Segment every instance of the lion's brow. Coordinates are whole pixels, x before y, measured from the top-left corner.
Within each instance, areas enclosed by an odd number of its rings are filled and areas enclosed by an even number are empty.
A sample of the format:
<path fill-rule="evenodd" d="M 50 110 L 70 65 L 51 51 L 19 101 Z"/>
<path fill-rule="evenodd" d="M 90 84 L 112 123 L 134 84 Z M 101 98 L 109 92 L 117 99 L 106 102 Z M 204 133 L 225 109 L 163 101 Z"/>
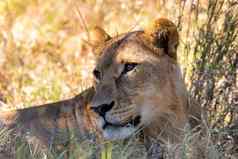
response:
<path fill-rule="evenodd" d="M 109 53 L 110 51 L 110 53 L 114 52 L 112 53 L 116 52 L 116 50 L 120 47 L 122 43 L 126 41 L 131 35 L 139 31 L 133 31 L 135 32 L 130 32 L 124 35 L 120 38 L 115 41 L 113 39 L 111 43 L 109 43 L 108 47 L 107 47 L 102 51 L 105 53 Z"/>
<path fill-rule="evenodd" d="M 111 63 L 112 65 L 112 60 L 119 47 L 133 34 L 139 32 L 137 31 L 132 31 L 134 32 L 130 32 L 124 35 L 120 38 L 121 37 L 117 37 L 120 39 L 116 39 L 115 41 L 115 39 L 110 42 L 109 42 L 108 46 L 105 47 L 102 52 L 103 52 L 104 56 L 110 57 L 108 58 L 104 58 L 107 60 L 103 61 L 104 68 L 110 67 Z"/>

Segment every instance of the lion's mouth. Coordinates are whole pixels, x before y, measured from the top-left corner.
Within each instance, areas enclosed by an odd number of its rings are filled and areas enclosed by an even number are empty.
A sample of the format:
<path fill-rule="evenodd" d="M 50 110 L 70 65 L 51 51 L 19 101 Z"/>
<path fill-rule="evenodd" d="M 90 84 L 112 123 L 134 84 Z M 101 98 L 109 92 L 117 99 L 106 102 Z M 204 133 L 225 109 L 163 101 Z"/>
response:
<path fill-rule="evenodd" d="M 102 128 L 105 129 L 107 128 L 107 126 L 122 127 L 132 126 L 137 127 L 140 123 L 141 117 L 140 116 L 136 116 L 136 117 L 132 119 L 128 122 L 123 124 L 115 124 L 111 123 L 104 119 L 105 123 Z"/>
<path fill-rule="evenodd" d="M 105 139 L 112 140 L 124 139 L 127 138 L 136 132 L 139 128 L 139 126 L 141 118 L 140 116 L 137 116 L 128 122 L 124 124 L 114 124 L 109 122 L 104 119 L 104 123 L 102 127 L 103 131 L 103 136 Z"/>

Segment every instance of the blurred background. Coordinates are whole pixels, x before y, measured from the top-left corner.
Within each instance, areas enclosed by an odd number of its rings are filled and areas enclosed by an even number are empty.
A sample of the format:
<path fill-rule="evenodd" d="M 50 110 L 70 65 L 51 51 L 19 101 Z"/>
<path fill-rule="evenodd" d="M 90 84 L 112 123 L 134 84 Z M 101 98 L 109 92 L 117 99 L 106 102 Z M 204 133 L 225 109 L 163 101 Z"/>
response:
<path fill-rule="evenodd" d="M 20 107 L 41 104 L 71 97 L 79 93 L 91 85 L 92 78 L 91 73 L 95 63 L 95 58 L 88 43 L 90 39 L 88 32 L 91 28 L 97 25 L 103 28 L 111 35 L 116 35 L 121 33 L 143 28 L 156 18 L 161 17 L 166 17 L 170 19 L 178 26 L 178 30 L 180 34 L 180 43 L 178 51 L 178 56 L 186 83 L 191 95 L 199 101 L 208 115 L 209 126 L 217 132 L 224 128 L 233 128 L 237 121 L 238 107 L 238 75 L 238 0 L 137 0 L 135 1 L 127 0 L 26 0 L 0 0 L 0 100 L 7 103 L 13 107 Z"/>

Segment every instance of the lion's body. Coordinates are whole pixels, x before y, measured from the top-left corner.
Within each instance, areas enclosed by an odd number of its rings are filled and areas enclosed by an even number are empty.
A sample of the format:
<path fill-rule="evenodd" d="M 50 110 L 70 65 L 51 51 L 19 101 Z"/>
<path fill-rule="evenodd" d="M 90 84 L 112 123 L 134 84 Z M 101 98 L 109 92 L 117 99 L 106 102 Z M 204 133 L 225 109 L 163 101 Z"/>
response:
<path fill-rule="evenodd" d="M 16 129 L 16 131 L 24 136 L 27 136 L 27 140 L 33 144 L 40 144 L 42 148 L 48 148 L 54 144 L 59 145 L 66 145 L 69 141 L 71 137 L 69 132 L 73 132 L 81 138 L 88 134 L 84 131 L 91 129 L 86 126 L 91 124 L 82 117 L 86 113 L 84 108 L 92 98 L 94 91 L 92 88 L 89 88 L 81 93 L 81 94 L 74 97 L 74 98 L 53 103 L 17 110 L 13 110 L 9 111 L 1 108 L 0 114 L 1 124 L 8 126 L 10 128 Z"/>
<path fill-rule="evenodd" d="M 130 32 L 113 38 L 106 36 L 101 37 L 108 37 L 95 49 L 96 53 L 100 55 L 94 73 L 96 80 L 94 87 L 89 89 L 80 95 L 72 99 L 56 103 L 28 109 L 8 113 L 4 112 L 0 113 L 0 118 L 6 124 L 19 123 L 23 124 L 24 129 L 29 129 L 37 136 L 47 143 L 53 138 L 57 129 L 64 128 L 65 130 L 72 129 L 77 129 L 81 135 L 84 131 L 95 130 L 102 137 L 109 140 L 114 140 L 127 138 L 136 133 L 140 130 L 145 138 L 145 144 L 150 145 L 152 140 L 173 143 L 179 143 L 183 138 L 185 126 L 189 124 L 190 116 L 197 114 L 195 118 L 199 118 L 199 113 L 193 111 L 193 106 L 189 106 L 189 100 L 185 85 L 178 65 L 176 60 L 177 56 L 176 52 L 178 41 L 178 35 L 175 25 L 167 19 L 158 19 L 153 28 L 145 31 Z M 129 66 L 129 71 L 124 69 Z M 198 105 L 195 110 L 200 110 Z"/>

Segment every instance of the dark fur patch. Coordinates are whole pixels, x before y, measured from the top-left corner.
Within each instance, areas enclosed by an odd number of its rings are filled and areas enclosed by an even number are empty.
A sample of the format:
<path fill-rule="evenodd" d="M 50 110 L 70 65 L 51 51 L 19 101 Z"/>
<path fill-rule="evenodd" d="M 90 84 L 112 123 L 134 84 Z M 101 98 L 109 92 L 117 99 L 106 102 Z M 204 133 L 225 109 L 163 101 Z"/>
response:
<path fill-rule="evenodd" d="M 167 52 L 168 54 L 168 44 L 169 40 L 166 32 L 160 31 L 159 31 L 155 34 L 154 41 L 154 45 L 159 48 L 164 48 L 166 54 Z"/>

